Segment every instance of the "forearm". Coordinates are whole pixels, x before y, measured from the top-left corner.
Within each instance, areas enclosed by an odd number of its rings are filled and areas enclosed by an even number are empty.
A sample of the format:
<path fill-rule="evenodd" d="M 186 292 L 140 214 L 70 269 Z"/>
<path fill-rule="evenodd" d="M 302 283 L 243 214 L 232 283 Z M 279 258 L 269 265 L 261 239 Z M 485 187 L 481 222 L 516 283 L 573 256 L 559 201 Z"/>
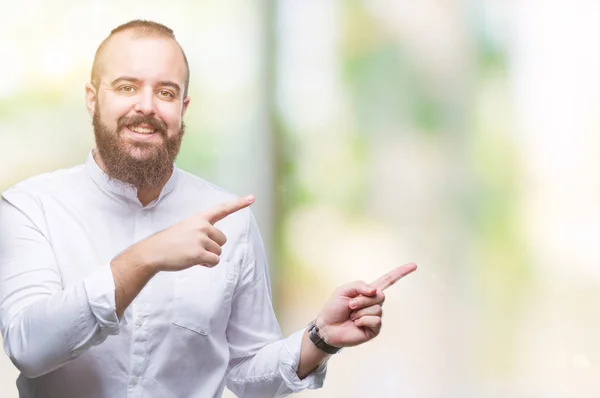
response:
<path fill-rule="evenodd" d="M 297 374 L 300 379 L 303 379 L 314 371 L 330 357 L 330 354 L 328 354 L 316 347 L 309 338 L 308 334 L 308 330 L 307 328 L 302 337 L 300 357 Z"/>
<path fill-rule="evenodd" d="M 74 285 L 37 300 L 14 315 L 8 325 L 4 325 L 4 343 L 6 351 L 13 362 L 26 377 L 38 377 L 59 367 L 70 360 L 75 358 L 92 346 L 102 343 L 109 334 L 118 334 L 118 320 L 110 306 L 110 297 L 114 292 L 102 284 L 111 283 L 109 274 L 106 270 Z M 104 289 L 105 294 L 97 295 Z"/>
<path fill-rule="evenodd" d="M 304 330 L 299 330 L 285 339 L 278 340 L 268 344 L 251 356 L 245 358 L 233 359 L 227 372 L 227 387 L 239 397 L 282 397 L 308 389 L 313 389 L 322 387 L 325 376 L 324 369 L 314 372 L 301 380 L 297 376 L 298 361 Z"/>
<path fill-rule="evenodd" d="M 121 318 L 126 309 L 134 300 L 144 287 L 157 272 L 150 262 L 143 257 L 143 249 L 138 246 L 133 246 L 111 261 L 111 270 L 114 278 L 115 286 L 115 295 L 116 313 L 119 318 Z"/>
<path fill-rule="evenodd" d="M 109 335 L 118 333 L 118 323 L 125 310 L 155 273 L 150 267 L 145 266 L 142 256 L 138 256 L 135 250 L 128 250 L 111 262 L 110 269 L 105 269 L 72 286 L 36 300 L 13 316 L 9 325 L 5 326 L 4 336 L 7 353 L 15 365 L 28 377 L 38 377 L 55 369 L 80 355 L 92 346 L 102 343 Z"/>
<path fill-rule="evenodd" d="M 253 355 L 244 358 L 232 359 L 228 370 L 226 383 L 228 388 L 238 397 L 278 397 L 284 395 L 280 393 L 282 389 L 285 391 L 285 383 L 280 372 L 280 362 L 279 364 L 280 352 L 283 347 L 283 340 L 279 340 L 266 345 Z"/>

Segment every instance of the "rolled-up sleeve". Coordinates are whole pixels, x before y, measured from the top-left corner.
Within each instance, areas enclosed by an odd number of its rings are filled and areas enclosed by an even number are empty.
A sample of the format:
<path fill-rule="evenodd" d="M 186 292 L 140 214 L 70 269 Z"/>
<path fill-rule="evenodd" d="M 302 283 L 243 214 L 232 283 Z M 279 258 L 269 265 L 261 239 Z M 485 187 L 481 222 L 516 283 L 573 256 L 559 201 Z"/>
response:
<path fill-rule="evenodd" d="M 36 199 L 27 192 L 12 189 L 5 193 L 0 201 L 0 319 L 5 351 L 24 376 L 32 378 L 48 373 L 80 355 L 91 346 L 101 343 L 109 334 L 118 334 L 119 326 L 115 308 L 114 281 L 108 263 L 80 282 L 64 288 L 50 242 L 45 233 L 43 211 Z"/>
<path fill-rule="evenodd" d="M 119 320 L 116 313 L 115 290 L 115 284 L 113 275 L 109 264 L 107 264 L 96 273 L 87 278 L 83 281 L 87 296 L 87 303 L 100 329 L 106 334 L 117 334 L 119 327 Z"/>
<path fill-rule="evenodd" d="M 298 392 L 307 389 L 316 389 L 322 387 L 325 379 L 327 367 L 327 361 L 322 364 L 314 371 L 302 380 L 298 377 L 297 372 L 300 359 L 301 343 L 305 328 L 294 333 L 284 340 L 280 351 L 279 360 L 279 370 L 285 382 L 287 389 L 291 392 Z"/>
<path fill-rule="evenodd" d="M 262 397 L 281 397 L 307 389 L 321 388 L 325 378 L 327 366 L 323 364 L 315 371 L 301 381 L 297 375 L 304 328 L 283 339 L 273 308 L 267 261 L 262 242 L 254 219 L 250 212 L 245 254 L 239 280 L 234 297 L 231 316 L 228 325 L 227 336 L 230 346 L 230 363 L 227 375 L 227 386 L 239 397 L 247 398 Z"/>

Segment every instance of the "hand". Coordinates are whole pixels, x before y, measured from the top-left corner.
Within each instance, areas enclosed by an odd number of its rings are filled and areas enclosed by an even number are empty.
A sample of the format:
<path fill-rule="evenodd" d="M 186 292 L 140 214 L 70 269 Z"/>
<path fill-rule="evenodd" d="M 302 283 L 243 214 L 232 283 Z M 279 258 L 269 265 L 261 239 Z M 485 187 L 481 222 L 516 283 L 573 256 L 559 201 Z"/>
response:
<path fill-rule="evenodd" d="M 251 205 L 255 199 L 252 194 L 220 205 L 206 212 L 192 216 L 187 219 L 153 235 L 129 248 L 123 255 L 131 255 L 135 258 L 143 258 L 145 263 L 156 271 L 178 271 L 197 265 L 212 267 L 219 263 L 222 247 L 226 242 L 226 236 L 213 225 L 227 216 Z"/>
<path fill-rule="evenodd" d="M 401 266 L 387 273 L 369 285 L 363 282 L 355 282 L 339 287 L 328 301 L 316 320 L 316 324 L 322 337 L 326 343 L 336 347 L 349 347 L 358 345 L 370 340 L 378 335 L 381 328 L 382 306 L 385 299 L 383 291 L 406 275 L 416 270 L 417 265 L 410 263 Z"/>

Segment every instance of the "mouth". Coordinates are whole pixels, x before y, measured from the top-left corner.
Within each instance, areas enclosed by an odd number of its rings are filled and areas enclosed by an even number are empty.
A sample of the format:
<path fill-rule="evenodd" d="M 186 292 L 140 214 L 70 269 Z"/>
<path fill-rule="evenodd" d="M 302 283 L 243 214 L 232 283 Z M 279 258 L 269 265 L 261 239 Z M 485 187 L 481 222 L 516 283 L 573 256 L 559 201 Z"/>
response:
<path fill-rule="evenodd" d="M 125 134 L 129 137 L 139 140 L 150 140 L 159 135 L 158 131 L 148 125 L 142 124 L 140 125 L 134 125 L 126 126 L 124 129 Z"/>

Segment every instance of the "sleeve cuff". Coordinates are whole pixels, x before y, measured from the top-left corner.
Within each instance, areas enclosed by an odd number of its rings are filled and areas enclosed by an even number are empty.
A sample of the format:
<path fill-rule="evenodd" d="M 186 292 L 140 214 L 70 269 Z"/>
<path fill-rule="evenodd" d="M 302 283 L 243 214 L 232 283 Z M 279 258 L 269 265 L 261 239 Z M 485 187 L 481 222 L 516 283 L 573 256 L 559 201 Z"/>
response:
<path fill-rule="evenodd" d="M 300 359 L 301 343 L 305 328 L 294 333 L 284 340 L 280 351 L 279 370 L 287 387 L 293 392 L 296 393 L 306 389 L 317 389 L 323 386 L 326 375 L 328 359 L 309 375 L 301 381 L 297 375 L 297 371 Z"/>
<path fill-rule="evenodd" d="M 84 284 L 90 309 L 94 315 L 101 330 L 106 334 L 118 334 L 119 328 L 119 320 L 116 313 L 115 290 L 115 284 L 110 265 L 104 267 L 96 273 L 88 277 L 84 280 Z"/>

